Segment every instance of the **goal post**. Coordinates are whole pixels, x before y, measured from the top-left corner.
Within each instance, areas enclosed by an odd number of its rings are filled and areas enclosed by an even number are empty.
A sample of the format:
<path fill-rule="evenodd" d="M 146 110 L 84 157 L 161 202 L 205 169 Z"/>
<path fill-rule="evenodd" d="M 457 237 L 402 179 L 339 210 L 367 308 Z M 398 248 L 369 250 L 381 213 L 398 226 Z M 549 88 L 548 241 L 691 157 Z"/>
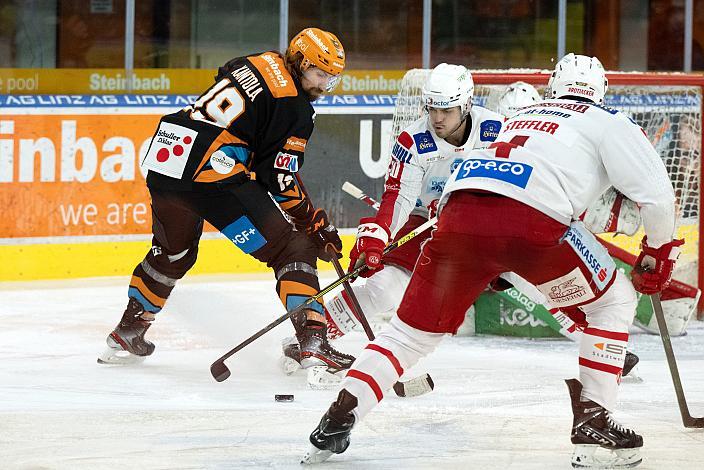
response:
<path fill-rule="evenodd" d="M 676 279 L 704 290 L 704 264 L 698 261 L 704 258 L 704 246 L 699 243 L 699 235 L 704 228 L 704 222 L 700 216 L 702 169 L 701 160 L 703 152 L 702 126 L 704 83 L 704 76 L 691 74 L 669 73 L 615 73 L 607 73 L 609 87 L 604 100 L 605 105 L 625 113 L 642 127 L 660 155 L 666 167 L 675 191 L 677 216 L 677 237 L 684 237 L 686 241 L 674 275 Z M 550 76 L 550 71 L 487 71 L 472 71 L 475 87 L 473 103 L 495 110 L 502 92 L 508 84 L 518 81 L 530 83 L 542 94 Z M 421 88 L 431 70 L 425 69 L 412 69 L 407 72 L 402 81 L 396 102 L 390 138 L 394 140 L 401 130 L 418 118 L 422 114 Z M 633 254 L 637 254 L 643 233 L 642 229 L 632 237 L 605 235 L 604 239 Z M 704 320 L 704 300 L 700 300 L 697 317 Z"/>

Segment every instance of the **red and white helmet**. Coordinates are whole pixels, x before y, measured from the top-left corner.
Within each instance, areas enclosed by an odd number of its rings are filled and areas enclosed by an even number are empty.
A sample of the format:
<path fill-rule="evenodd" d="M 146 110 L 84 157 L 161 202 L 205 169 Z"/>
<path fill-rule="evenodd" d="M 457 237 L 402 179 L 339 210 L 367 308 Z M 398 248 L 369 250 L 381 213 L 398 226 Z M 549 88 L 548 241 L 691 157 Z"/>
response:
<path fill-rule="evenodd" d="M 549 81 L 545 94 L 545 98 L 558 98 L 566 96 L 572 96 L 581 97 L 592 101 L 597 104 L 601 104 L 608 87 L 608 83 L 603 66 L 597 58 L 569 53 L 557 63 Z"/>
<path fill-rule="evenodd" d="M 462 119 L 464 119 L 471 109 L 471 105 L 474 87 L 472 76 L 468 69 L 464 66 L 444 63 L 441 63 L 432 70 L 426 82 L 422 88 L 422 97 L 423 103 L 426 107 L 441 108 L 451 108 L 459 106 L 460 108 Z"/>
<path fill-rule="evenodd" d="M 541 101 L 540 95 L 532 85 L 521 81 L 517 81 L 509 85 L 499 99 L 497 107 L 497 112 L 509 118 L 516 114 L 519 109 L 529 106 Z"/>

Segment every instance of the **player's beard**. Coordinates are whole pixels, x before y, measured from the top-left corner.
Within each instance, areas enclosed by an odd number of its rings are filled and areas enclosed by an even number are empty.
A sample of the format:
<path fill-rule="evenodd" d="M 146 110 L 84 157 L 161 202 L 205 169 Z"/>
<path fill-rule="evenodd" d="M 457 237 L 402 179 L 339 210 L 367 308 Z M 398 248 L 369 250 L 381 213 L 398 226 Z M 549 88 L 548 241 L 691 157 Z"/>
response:
<path fill-rule="evenodd" d="M 313 88 L 308 89 L 304 89 L 304 93 L 305 93 L 309 101 L 313 102 L 315 101 L 322 96 L 325 92 L 325 91 L 319 88 L 311 87 Z"/>

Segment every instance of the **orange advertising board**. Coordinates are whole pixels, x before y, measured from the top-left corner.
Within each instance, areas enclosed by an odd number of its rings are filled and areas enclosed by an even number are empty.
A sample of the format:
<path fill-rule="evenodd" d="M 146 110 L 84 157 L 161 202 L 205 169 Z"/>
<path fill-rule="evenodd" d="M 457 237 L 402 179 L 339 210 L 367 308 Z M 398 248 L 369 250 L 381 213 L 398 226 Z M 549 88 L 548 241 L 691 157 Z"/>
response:
<path fill-rule="evenodd" d="M 0 111 L 0 203 L 3 208 L 3 215 L 0 219 L 0 238 L 53 237 L 101 235 L 150 234 L 151 222 L 148 194 L 139 165 L 139 155 L 146 152 L 150 139 L 159 120 L 160 115 L 82 114 L 3 115 Z"/>

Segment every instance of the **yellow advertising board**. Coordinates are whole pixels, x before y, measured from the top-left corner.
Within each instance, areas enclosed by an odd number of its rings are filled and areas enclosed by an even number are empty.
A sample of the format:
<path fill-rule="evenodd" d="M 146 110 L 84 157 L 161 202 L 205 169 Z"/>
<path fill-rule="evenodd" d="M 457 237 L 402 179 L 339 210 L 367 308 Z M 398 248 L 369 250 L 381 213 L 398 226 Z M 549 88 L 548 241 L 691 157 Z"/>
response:
<path fill-rule="evenodd" d="M 147 94 L 200 94 L 212 84 L 216 71 L 209 69 L 136 69 L 128 76 L 123 69 L 20 69 L 0 68 L 0 94 L 117 94 L 124 93 Z M 404 70 L 351 70 L 344 72 L 341 82 L 334 94 L 397 94 Z"/>

